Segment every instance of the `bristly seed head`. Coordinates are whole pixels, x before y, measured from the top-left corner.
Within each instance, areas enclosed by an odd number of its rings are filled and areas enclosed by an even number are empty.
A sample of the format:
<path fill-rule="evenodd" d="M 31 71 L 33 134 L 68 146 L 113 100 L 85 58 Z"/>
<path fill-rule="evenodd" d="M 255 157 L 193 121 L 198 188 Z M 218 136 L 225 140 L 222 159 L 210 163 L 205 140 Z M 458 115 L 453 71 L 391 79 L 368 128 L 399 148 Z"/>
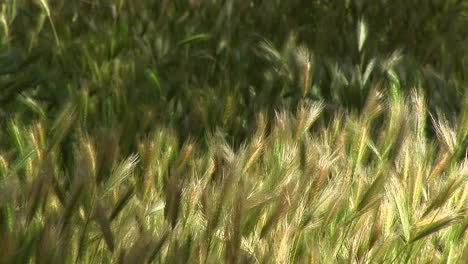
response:
<path fill-rule="evenodd" d="M 295 81 L 299 87 L 301 92 L 301 97 L 305 97 L 307 93 L 310 81 L 311 63 L 312 59 L 312 55 L 308 48 L 304 46 L 300 46 L 291 50 L 289 56 L 289 64 L 292 69 L 293 74 Z"/>

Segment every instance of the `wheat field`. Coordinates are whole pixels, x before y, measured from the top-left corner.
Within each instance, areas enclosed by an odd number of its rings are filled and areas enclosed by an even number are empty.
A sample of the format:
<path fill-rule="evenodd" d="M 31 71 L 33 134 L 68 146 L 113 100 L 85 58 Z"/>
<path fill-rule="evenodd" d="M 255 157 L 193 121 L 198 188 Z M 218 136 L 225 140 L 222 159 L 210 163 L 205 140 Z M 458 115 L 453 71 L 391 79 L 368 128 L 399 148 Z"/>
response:
<path fill-rule="evenodd" d="M 468 74 L 468 4 L 464 1 L 314 1 L 124 0 L 44 0 L 30 1 L 8 0 L 0 2 L 0 263 L 467 263 L 468 259 Z"/>

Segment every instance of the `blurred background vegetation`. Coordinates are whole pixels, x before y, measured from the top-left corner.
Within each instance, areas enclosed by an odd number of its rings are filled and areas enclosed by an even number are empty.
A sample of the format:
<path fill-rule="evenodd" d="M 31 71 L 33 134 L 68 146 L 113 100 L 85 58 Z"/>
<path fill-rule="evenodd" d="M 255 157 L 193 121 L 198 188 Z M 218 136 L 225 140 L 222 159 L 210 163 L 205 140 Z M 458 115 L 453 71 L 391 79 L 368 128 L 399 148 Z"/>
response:
<path fill-rule="evenodd" d="M 200 136 L 216 127 L 226 128 L 233 141 L 241 141 L 249 131 L 249 123 L 255 113 L 266 108 L 275 109 L 290 102 L 296 86 L 285 78 L 282 65 L 296 46 L 306 46 L 313 55 L 309 90 L 312 95 L 336 106 L 360 111 L 370 88 L 387 79 L 389 83 L 397 81 L 400 90 L 405 93 L 414 88 L 423 90 L 428 97 L 430 110 L 439 109 L 451 117 L 461 111 L 461 103 L 466 96 L 467 82 L 468 5 L 466 1 L 441 0 L 384 1 L 220 1 L 213 0 L 163 1 L 18 1 L 8 0 L 1 3 L 1 110 L 3 115 L 15 115 L 22 118 L 31 118 L 37 115 L 53 116 L 55 111 L 69 101 L 87 103 L 80 115 L 83 126 L 91 130 L 99 126 L 112 126 L 132 122 L 131 136 L 161 124 L 175 125 L 181 136 Z M 358 47 L 359 22 L 365 23 L 365 41 Z M 388 84 L 379 85 L 387 93 Z"/>

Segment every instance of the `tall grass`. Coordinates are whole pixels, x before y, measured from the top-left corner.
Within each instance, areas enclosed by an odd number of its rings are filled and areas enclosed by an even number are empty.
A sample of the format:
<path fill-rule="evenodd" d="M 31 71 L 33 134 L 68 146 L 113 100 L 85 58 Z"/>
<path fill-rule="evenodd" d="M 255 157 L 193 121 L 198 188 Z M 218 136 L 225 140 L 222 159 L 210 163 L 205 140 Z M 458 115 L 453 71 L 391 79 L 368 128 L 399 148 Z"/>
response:
<path fill-rule="evenodd" d="M 468 257 L 467 245 L 468 139 L 468 94 L 466 90 L 466 49 L 459 41 L 466 37 L 466 5 L 460 1 L 444 1 L 422 6 L 406 28 L 399 24 L 400 15 L 414 6 L 402 1 L 399 8 L 382 4 L 368 5 L 296 1 L 91 1 L 9 1 L 0 4 L 0 128 L 0 263 L 420 263 L 463 263 Z M 432 13 L 435 21 L 411 35 Z M 423 41 L 433 35 L 436 44 Z M 390 14 L 388 23 L 382 20 L 383 14 Z"/>

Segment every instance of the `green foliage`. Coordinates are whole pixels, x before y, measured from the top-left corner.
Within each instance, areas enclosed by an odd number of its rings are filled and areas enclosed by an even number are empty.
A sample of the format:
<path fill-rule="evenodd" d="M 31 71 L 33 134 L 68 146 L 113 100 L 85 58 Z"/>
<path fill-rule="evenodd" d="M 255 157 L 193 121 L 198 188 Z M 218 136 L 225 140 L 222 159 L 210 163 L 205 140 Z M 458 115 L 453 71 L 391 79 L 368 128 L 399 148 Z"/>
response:
<path fill-rule="evenodd" d="M 468 10 L 465 1 L 332 1 L 217 1 L 143 1 L 73 1 L 55 0 L 23 1 L 9 0 L 0 2 L 0 263 L 14 263 L 261 263 L 462 263 L 467 255 L 468 130 L 467 47 Z"/>

